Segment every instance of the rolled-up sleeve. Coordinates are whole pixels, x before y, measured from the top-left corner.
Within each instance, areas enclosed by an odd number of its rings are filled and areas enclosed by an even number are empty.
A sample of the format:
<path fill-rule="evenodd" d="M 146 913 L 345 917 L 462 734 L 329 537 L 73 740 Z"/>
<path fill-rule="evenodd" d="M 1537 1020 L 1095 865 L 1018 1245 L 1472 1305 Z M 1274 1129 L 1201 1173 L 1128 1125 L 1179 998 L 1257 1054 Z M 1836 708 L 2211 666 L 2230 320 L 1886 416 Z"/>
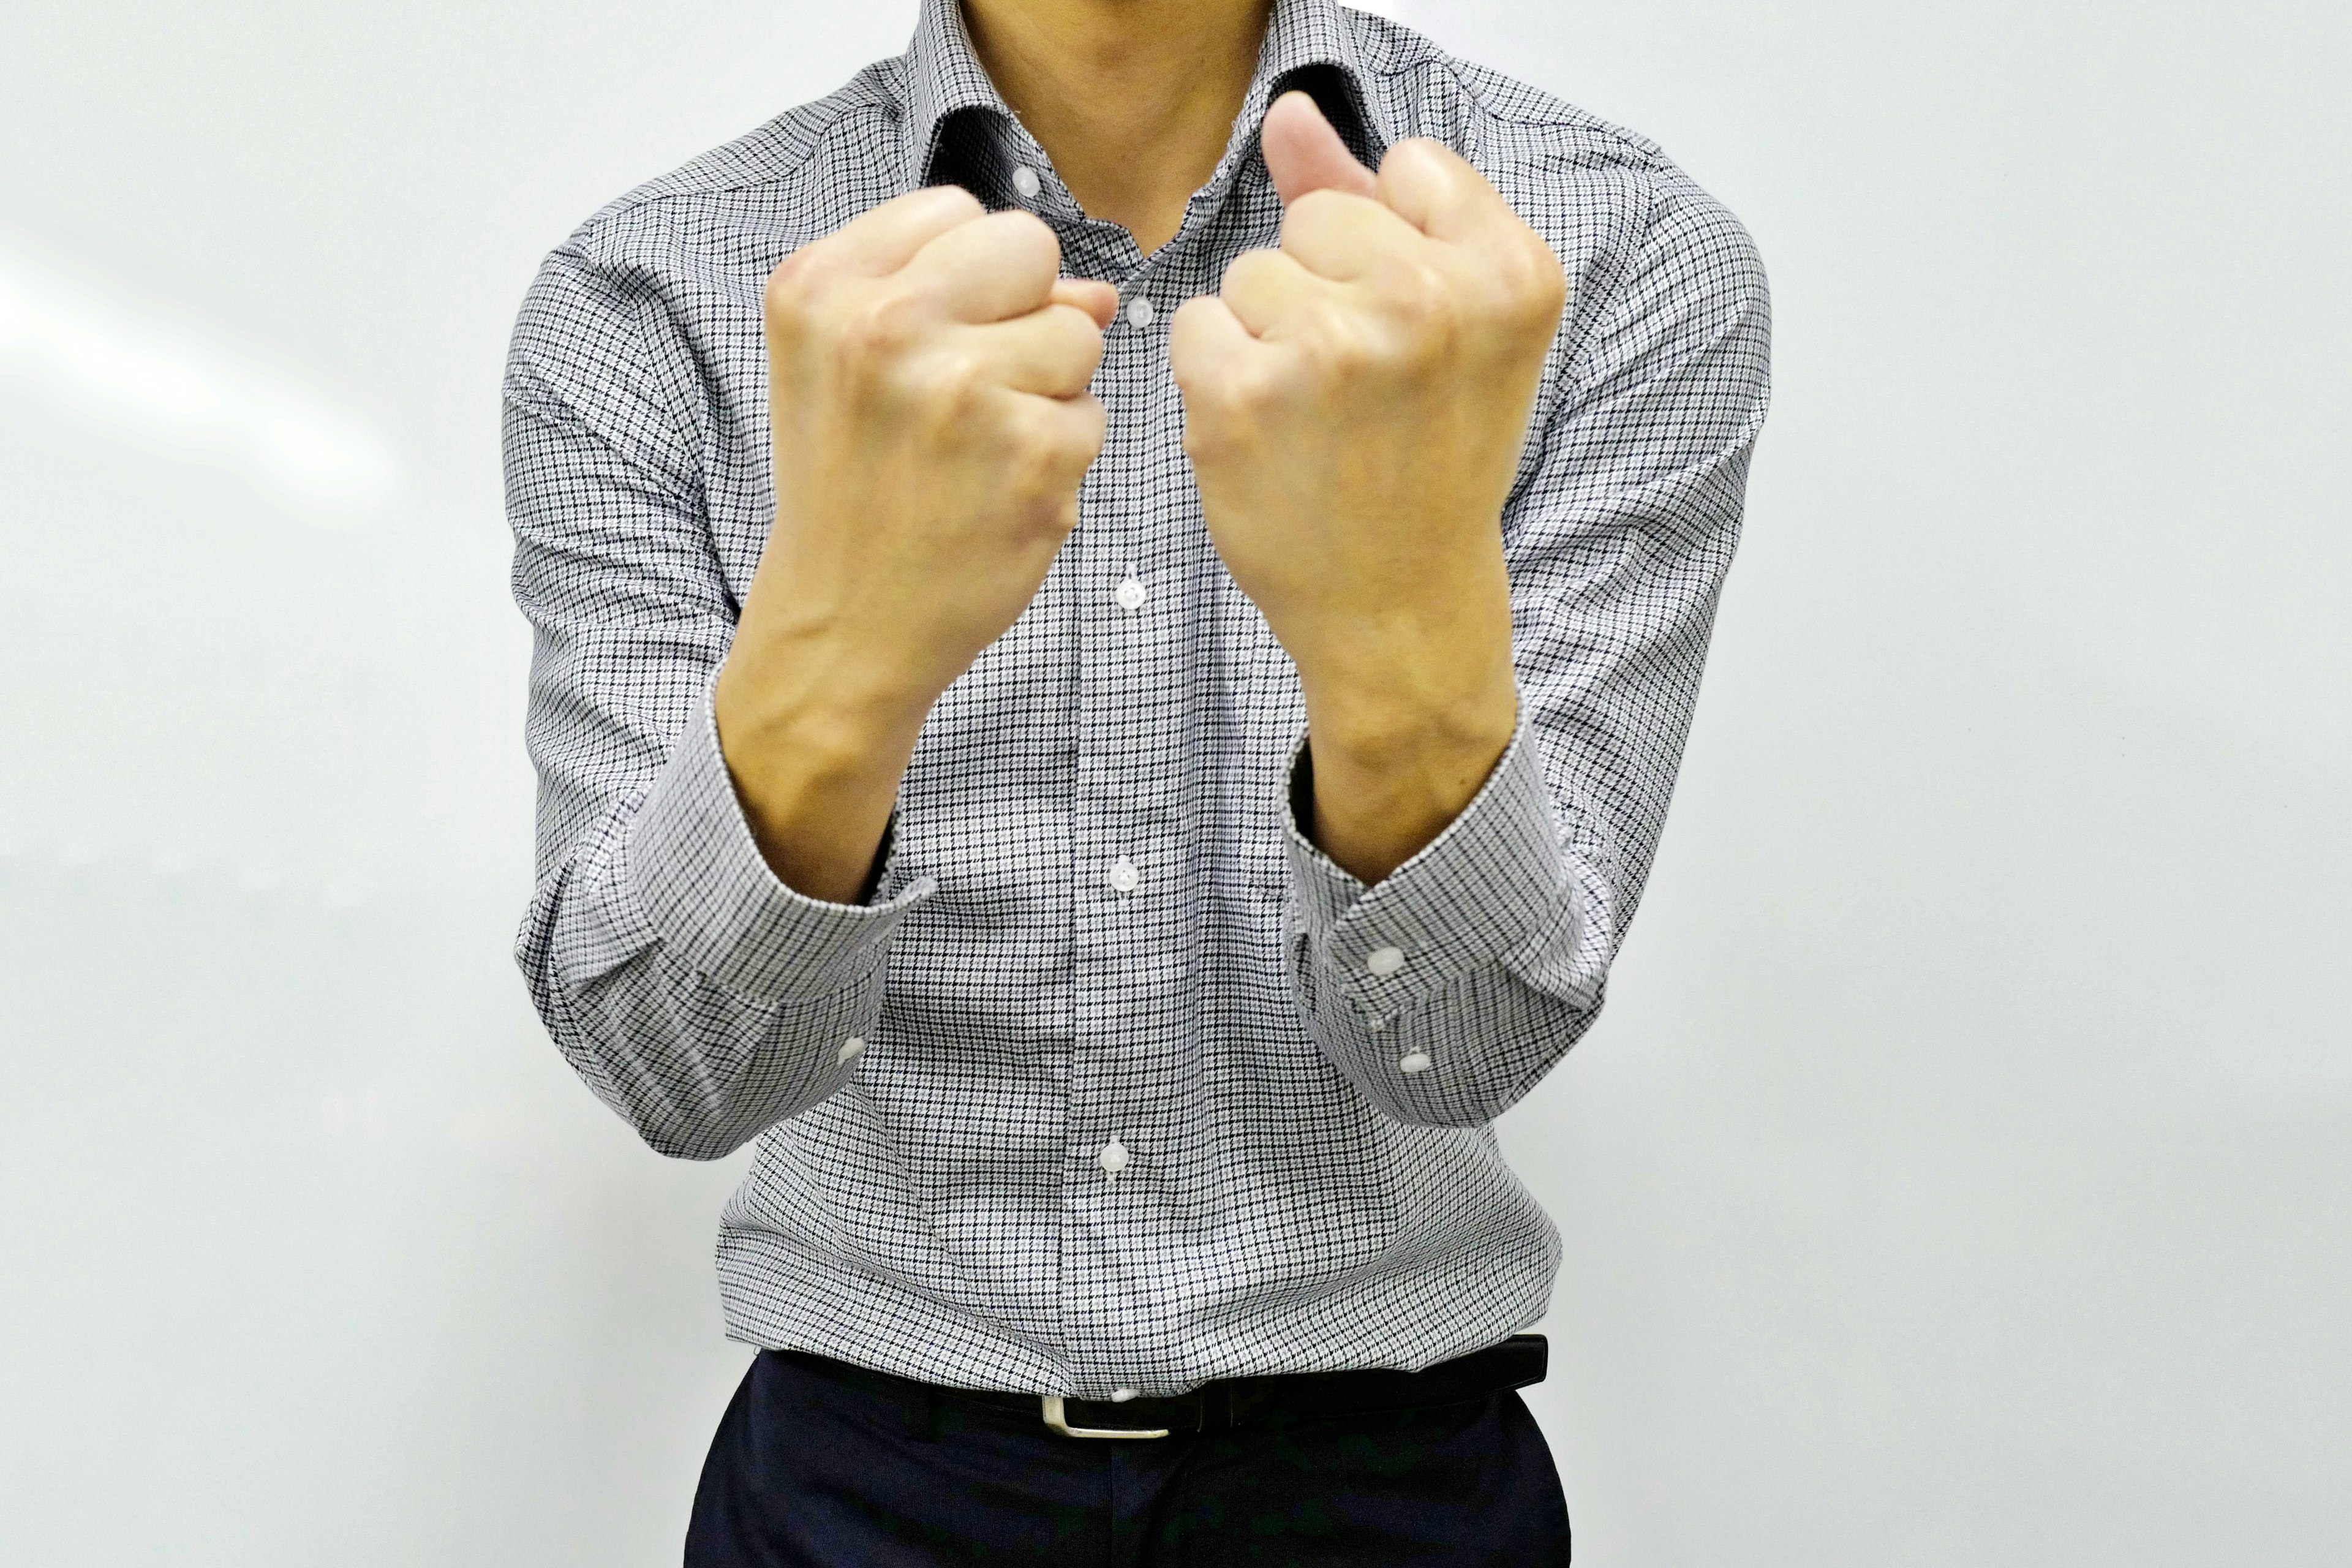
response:
<path fill-rule="evenodd" d="M 806 897 L 780 881 L 757 849 L 719 744 L 711 700 L 736 615 L 707 526 L 691 442 L 661 395 L 635 294 L 598 267 L 576 242 L 551 255 L 524 299 L 503 380 L 506 507 L 515 542 L 512 589 L 534 632 L 526 741 L 539 779 L 536 884 L 513 950 L 539 1014 L 559 1048 L 593 1090 L 662 1153 L 714 1159 L 840 1089 L 878 1013 L 889 941 L 898 923 L 938 890 L 920 876 L 882 903 L 839 903 Z M 894 808 L 877 851 L 867 895 L 886 882 L 898 820 Z"/>
<path fill-rule="evenodd" d="M 1412 858 L 1369 889 L 1324 853 L 1300 826 L 1298 806 L 1313 785 L 1309 735 L 1294 739 L 1282 809 L 1290 879 L 1285 928 L 1288 976 L 1313 1039 L 1374 1105 L 1403 1122 L 1468 1127 L 1492 1119 L 1527 1094 L 1591 1026 L 1653 860 L 1690 722 L 1716 606 L 1739 532 L 1750 456 L 1769 404 L 1769 297 L 1759 256 L 1738 219 L 1670 164 L 1660 163 L 1640 238 L 1613 267 L 1594 268 L 1605 289 L 1570 315 L 1567 384 L 1503 516 L 1503 546 L 1511 585 L 1517 721 L 1507 745 L 1465 807 Z"/>

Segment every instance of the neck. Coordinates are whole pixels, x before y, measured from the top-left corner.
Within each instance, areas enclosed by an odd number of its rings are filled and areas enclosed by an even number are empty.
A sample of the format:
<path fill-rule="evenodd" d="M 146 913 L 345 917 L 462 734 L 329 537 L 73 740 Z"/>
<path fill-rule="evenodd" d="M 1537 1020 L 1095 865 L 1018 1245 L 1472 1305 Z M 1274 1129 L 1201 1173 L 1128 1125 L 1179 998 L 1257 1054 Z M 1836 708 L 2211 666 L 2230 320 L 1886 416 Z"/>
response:
<path fill-rule="evenodd" d="M 1223 152 L 1247 89 L 1273 0 L 961 0 L 974 47 L 999 93 L 1052 160 L 1055 168 L 1088 216 L 1123 225 L 1147 255 L 1174 236 L 1190 196 L 1205 183 Z"/>

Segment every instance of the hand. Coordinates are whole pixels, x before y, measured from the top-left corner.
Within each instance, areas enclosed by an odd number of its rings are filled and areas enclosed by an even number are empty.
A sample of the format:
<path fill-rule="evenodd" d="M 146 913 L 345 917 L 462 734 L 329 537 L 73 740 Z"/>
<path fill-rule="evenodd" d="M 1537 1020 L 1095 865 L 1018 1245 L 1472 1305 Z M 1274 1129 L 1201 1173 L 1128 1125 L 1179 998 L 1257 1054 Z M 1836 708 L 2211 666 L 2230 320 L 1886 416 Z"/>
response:
<path fill-rule="evenodd" d="M 1109 284 L 1057 279 L 1059 246 L 1046 225 L 1024 211 L 987 215 L 969 192 L 947 185 L 908 193 L 795 252 L 771 274 L 764 293 L 776 516 L 714 693 L 720 747 L 761 852 L 786 884 L 810 896 L 847 902 L 865 881 L 924 719 L 939 697 L 1031 603 L 1076 518 L 1076 488 L 1103 442 L 1105 410 L 1087 392 L 1118 297 Z"/>
<path fill-rule="evenodd" d="M 1451 715 L 1508 737 L 1517 704 L 1509 668 L 1510 605 L 1499 528 L 1546 352 L 1564 303 L 1567 282 L 1556 255 L 1473 167 L 1438 142 L 1416 138 L 1395 144 L 1377 175 L 1355 161 L 1306 94 L 1287 93 L 1268 110 L 1261 137 L 1266 163 L 1286 207 L 1278 249 L 1246 252 L 1227 268 L 1219 295 L 1187 301 L 1171 323 L 1171 363 L 1186 405 L 1186 437 L 1212 537 L 1228 568 L 1297 664 L 1315 731 L 1396 729 L 1421 716 Z"/>
<path fill-rule="evenodd" d="M 915 721 L 1032 601 L 1076 516 L 1076 487 L 1102 444 L 1105 411 L 1087 391 L 1118 296 L 1109 284 L 1058 279 L 1059 245 L 1042 220 L 1019 210 L 989 216 L 967 191 L 940 185 L 896 198 L 790 256 L 769 278 L 764 295 L 777 514 L 719 684 L 722 730 L 757 727 L 764 689 L 804 696 L 821 688 L 837 706 L 879 707 Z"/>

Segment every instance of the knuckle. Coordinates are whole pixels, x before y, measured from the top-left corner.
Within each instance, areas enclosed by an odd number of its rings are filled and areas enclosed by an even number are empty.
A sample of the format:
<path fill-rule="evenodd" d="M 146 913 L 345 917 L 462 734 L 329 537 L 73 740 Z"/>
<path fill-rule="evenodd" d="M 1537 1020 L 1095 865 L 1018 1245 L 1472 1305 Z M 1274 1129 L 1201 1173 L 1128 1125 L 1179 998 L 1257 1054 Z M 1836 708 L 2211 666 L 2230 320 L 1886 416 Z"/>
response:
<path fill-rule="evenodd" d="M 1244 426 L 1254 423 L 1278 402 L 1280 391 L 1271 372 L 1259 363 L 1241 365 L 1222 378 L 1213 402 L 1235 425 Z"/>
<path fill-rule="evenodd" d="M 1526 244 L 1511 249 L 1502 266 L 1504 294 L 1515 318 L 1547 319 L 1556 316 L 1565 304 L 1567 287 L 1566 273 L 1550 247 L 1530 232 Z"/>
<path fill-rule="evenodd" d="M 920 380 L 925 392 L 955 417 L 967 414 L 982 401 L 993 380 L 988 365 L 978 356 L 964 348 L 946 347 L 927 359 Z"/>
<path fill-rule="evenodd" d="M 797 325 L 804 322 L 810 300 L 814 292 L 814 265 L 806 247 L 789 253 L 768 275 L 762 289 L 762 306 L 766 317 L 780 323 Z"/>
<path fill-rule="evenodd" d="M 1246 290 L 1261 280 L 1269 268 L 1276 265 L 1276 252 L 1265 249 L 1255 249 L 1243 252 L 1229 262 L 1222 277 L 1221 290 L 1228 293 L 1237 289 Z"/>
<path fill-rule="evenodd" d="M 1317 308 L 1307 338 L 1318 364 L 1331 376 L 1351 380 L 1373 370 L 1381 357 L 1380 346 L 1363 321 L 1353 313 L 1325 306 Z"/>
<path fill-rule="evenodd" d="M 866 291 L 841 313 L 835 334 L 840 353 L 852 361 L 889 357 L 905 350 L 915 340 L 918 313 L 913 300 L 900 290 L 882 289 Z"/>
<path fill-rule="evenodd" d="M 1391 295 L 1398 308 L 1419 327 L 1450 331 L 1458 315 L 1458 297 L 1451 281 L 1426 261 L 1412 258 L 1393 268 L 1387 280 Z"/>
<path fill-rule="evenodd" d="M 1226 413 L 1232 407 L 1236 370 L 1233 365 L 1197 360 L 1188 362 L 1176 377 L 1186 409 L 1212 417 Z"/>
<path fill-rule="evenodd" d="M 1054 312 L 1063 334 L 1056 350 L 1067 370 L 1070 380 L 1081 386 L 1090 381 L 1107 352 L 1103 334 L 1089 316 L 1072 307 L 1061 307 Z"/>
<path fill-rule="evenodd" d="M 1089 396 L 1073 404 L 1074 416 L 1066 424 L 1068 458 L 1081 469 L 1092 463 L 1100 451 L 1108 430 L 1108 411 L 1098 401 Z"/>
<path fill-rule="evenodd" d="M 1008 458 L 1013 489 L 1023 498 L 1036 498 L 1054 492 L 1066 466 L 1057 444 L 1046 437 L 1034 436 L 1012 443 Z"/>
<path fill-rule="evenodd" d="M 1024 482 L 1043 480 L 1064 461 L 1066 448 L 1073 445 L 1068 421 L 1055 418 L 1055 410 L 1044 399 L 1025 398 L 1017 400 L 1005 417 L 1004 449 L 1018 479 Z"/>
<path fill-rule="evenodd" d="M 1547 328 L 1556 323 L 1569 304 L 1570 286 L 1566 271 L 1549 246 L 1541 247 L 1536 268 L 1536 284 L 1533 293 L 1532 310 Z"/>
<path fill-rule="evenodd" d="M 1013 207 L 995 216 L 1003 223 L 1025 244 L 1031 245 L 1058 259 L 1060 248 L 1058 239 L 1052 227 L 1034 213 L 1023 208 Z"/>
<path fill-rule="evenodd" d="M 1445 144 L 1431 137 L 1418 136 L 1400 140 L 1389 150 L 1388 158 L 1401 160 L 1400 172 L 1421 180 L 1448 180 L 1468 166 Z"/>
<path fill-rule="evenodd" d="M 1567 289 L 1566 271 L 1549 244 L 1532 229 L 1522 226 L 1515 243 L 1496 246 L 1483 274 L 1482 315 L 1489 315 L 1517 329 L 1555 318 L 1565 303 Z"/>
<path fill-rule="evenodd" d="M 1338 191 L 1326 187 L 1310 192 L 1293 200 L 1286 209 L 1280 229 L 1281 238 L 1286 242 L 1296 238 L 1311 237 L 1339 221 L 1344 199 Z"/>
<path fill-rule="evenodd" d="M 950 182 L 936 185 L 924 187 L 923 199 L 939 204 L 967 219 L 978 217 L 985 214 L 985 207 L 979 198 L 963 186 Z"/>
<path fill-rule="evenodd" d="M 995 227 L 994 238 L 984 243 L 996 258 L 994 265 L 1006 267 L 1019 276 L 1037 279 L 1041 288 L 1048 286 L 1059 271 L 1061 253 L 1059 242 L 1052 228 L 1034 214 L 1016 207 L 989 216 L 983 222 Z"/>

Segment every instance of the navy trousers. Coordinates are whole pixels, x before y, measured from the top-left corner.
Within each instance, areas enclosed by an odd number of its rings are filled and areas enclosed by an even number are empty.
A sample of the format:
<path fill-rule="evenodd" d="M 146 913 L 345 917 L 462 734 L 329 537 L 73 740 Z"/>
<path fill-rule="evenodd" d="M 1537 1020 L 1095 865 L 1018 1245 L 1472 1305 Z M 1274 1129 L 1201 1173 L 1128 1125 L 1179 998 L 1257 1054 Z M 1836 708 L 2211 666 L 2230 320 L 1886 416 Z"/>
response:
<path fill-rule="evenodd" d="M 1561 1485 L 1546 1442 L 1516 1391 L 1446 1405 L 1342 1416 L 1297 1417 L 1152 1439 L 1082 1439 L 1053 1433 L 1038 1415 L 900 1394 L 824 1362 L 764 1350 L 755 1359 L 725 1413 L 702 1472 L 686 1542 L 686 1568 L 965 1568 L 984 1563 L 1054 1568 L 1222 1568 L 1227 1565 L 1448 1564 L 1450 1568 L 1566 1568 L 1570 1528 Z"/>

